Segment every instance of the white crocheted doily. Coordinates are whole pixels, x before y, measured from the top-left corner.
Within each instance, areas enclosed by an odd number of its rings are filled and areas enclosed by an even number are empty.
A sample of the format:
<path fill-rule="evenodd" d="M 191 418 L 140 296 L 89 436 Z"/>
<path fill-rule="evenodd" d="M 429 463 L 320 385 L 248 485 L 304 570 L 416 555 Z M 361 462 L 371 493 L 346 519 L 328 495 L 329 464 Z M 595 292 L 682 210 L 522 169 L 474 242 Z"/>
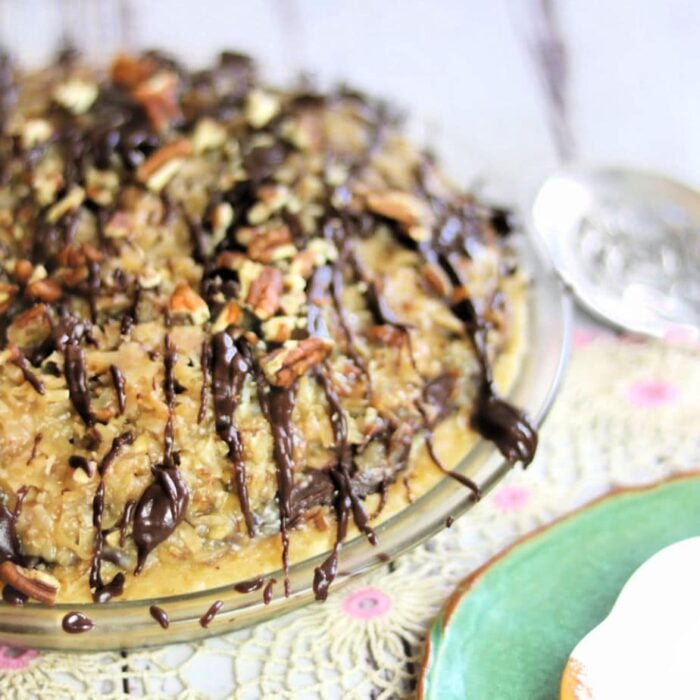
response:
<path fill-rule="evenodd" d="M 615 486 L 657 480 L 672 473 L 700 467 L 700 353 L 696 347 L 636 341 L 581 329 L 574 334 L 575 348 L 560 395 L 542 433 L 538 457 L 528 470 L 514 469 L 491 495 L 450 528 L 383 570 L 337 591 L 325 604 L 315 604 L 270 623 L 200 643 L 176 645 L 142 652 L 79 655 L 16 650 L 0 646 L 0 685 L 2 698 L 126 697 L 135 696 L 191 698 L 394 698 L 412 695 L 422 654 L 423 639 L 434 615 L 460 580 L 520 535 Z"/>

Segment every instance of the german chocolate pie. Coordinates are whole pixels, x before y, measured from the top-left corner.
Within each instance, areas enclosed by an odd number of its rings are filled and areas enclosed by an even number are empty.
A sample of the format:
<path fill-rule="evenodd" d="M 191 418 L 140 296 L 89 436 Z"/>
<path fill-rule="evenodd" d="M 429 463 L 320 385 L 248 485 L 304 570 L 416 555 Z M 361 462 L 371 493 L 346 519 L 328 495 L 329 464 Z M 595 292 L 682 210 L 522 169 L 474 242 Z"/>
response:
<path fill-rule="evenodd" d="M 396 114 L 385 104 L 343 87 L 322 95 L 305 84 L 283 91 L 260 84 L 250 58 L 226 52 L 212 69 L 192 72 L 158 52 L 116 57 L 108 73 L 97 72 L 68 52 L 44 71 L 24 73 L 0 59 L 0 571 L 6 602 L 80 603 L 159 597 L 229 584 L 245 591 L 263 585 L 263 575 L 326 551 L 313 583 L 317 598 L 324 598 L 336 572 L 340 544 L 358 533 L 375 542 L 375 526 L 444 478 L 454 477 L 477 494 L 468 477 L 449 471 L 479 436 L 493 442 L 509 462 L 531 460 L 537 436 L 523 414 L 498 397 L 515 375 L 524 343 L 526 284 L 507 241 L 509 215 L 452 186 L 429 155 L 404 140 Z"/>

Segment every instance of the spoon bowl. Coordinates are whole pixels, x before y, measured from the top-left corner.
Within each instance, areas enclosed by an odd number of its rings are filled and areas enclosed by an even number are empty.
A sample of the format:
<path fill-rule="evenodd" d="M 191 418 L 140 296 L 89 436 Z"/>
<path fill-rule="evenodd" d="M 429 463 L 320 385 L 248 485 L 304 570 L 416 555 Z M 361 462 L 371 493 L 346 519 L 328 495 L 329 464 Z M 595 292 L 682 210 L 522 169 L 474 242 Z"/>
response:
<path fill-rule="evenodd" d="M 623 329 L 661 338 L 679 337 L 700 339 L 700 193 L 662 175 L 622 169 L 567 169 L 551 175 L 538 190 L 532 209 L 533 225 L 539 244 L 550 259 L 554 267 L 582 304 L 597 316 Z"/>

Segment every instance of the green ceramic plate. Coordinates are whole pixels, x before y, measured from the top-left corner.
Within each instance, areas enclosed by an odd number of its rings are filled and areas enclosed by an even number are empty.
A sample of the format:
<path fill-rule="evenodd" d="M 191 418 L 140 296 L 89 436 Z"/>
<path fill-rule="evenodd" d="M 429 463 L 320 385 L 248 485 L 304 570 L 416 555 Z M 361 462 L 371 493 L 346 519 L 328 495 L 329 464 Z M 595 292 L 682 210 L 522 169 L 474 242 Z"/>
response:
<path fill-rule="evenodd" d="M 700 535 L 700 473 L 664 481 L 651 487 L 618 491 L 521 540 L 464 581 L 434 623 L 429 636 L 419 684 L 419 697 L 441 700 L 472 698 L 476 700 L 552 700 L 559 697 L 560 676 L 570 653 L 582 637 L 607 616 L 625 582 L 642 563 L 663 547 L 688 537 Z"/>

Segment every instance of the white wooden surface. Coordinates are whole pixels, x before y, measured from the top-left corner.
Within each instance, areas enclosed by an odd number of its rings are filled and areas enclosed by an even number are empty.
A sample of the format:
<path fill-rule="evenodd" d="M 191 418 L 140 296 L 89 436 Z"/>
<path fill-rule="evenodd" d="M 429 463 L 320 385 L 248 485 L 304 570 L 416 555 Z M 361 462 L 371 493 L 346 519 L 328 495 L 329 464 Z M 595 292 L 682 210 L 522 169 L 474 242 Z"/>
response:
<path fill-rule="evenodd" d="M 197 0 L 149 0 L 145 2 L 6 0 L 0 3 L 0 38 L 27 61 L 36 62 L 48 57 L 62 30 L 71 33 L 97 54 L 115 49 L 125 35 L 116 26 L 120 5 L 132 7 L 126 40 L 138 45 L 159 46 L 184 54 L 194 63 L 202 63 L 223 47 L 237 47 L 255 54 L 272 80 L 284 80 L 305 69 L 325 81 L 344 79 L 376 93 L 390 96 L 414 115 L 421 131 L 441 148 L 453 172 L 467 182 L 476 175 L 487 177 L 489 189 L 506 199 L 526 200 L 541 177 L 558 163 L 543 68 L 532 48 L 561 40 L 567 70 L 561 79 L 574 158 L 588 162 L 625 164 L 660 169 L 700 187 L 700 92 L 697 88 L 700 53 L 700 4 L 695 0 L 323 0 Z M 95 20 L 100 16 L 106 20 L 98 31 Z M 68 9 L 61 20 L 59 6 Z"/>

